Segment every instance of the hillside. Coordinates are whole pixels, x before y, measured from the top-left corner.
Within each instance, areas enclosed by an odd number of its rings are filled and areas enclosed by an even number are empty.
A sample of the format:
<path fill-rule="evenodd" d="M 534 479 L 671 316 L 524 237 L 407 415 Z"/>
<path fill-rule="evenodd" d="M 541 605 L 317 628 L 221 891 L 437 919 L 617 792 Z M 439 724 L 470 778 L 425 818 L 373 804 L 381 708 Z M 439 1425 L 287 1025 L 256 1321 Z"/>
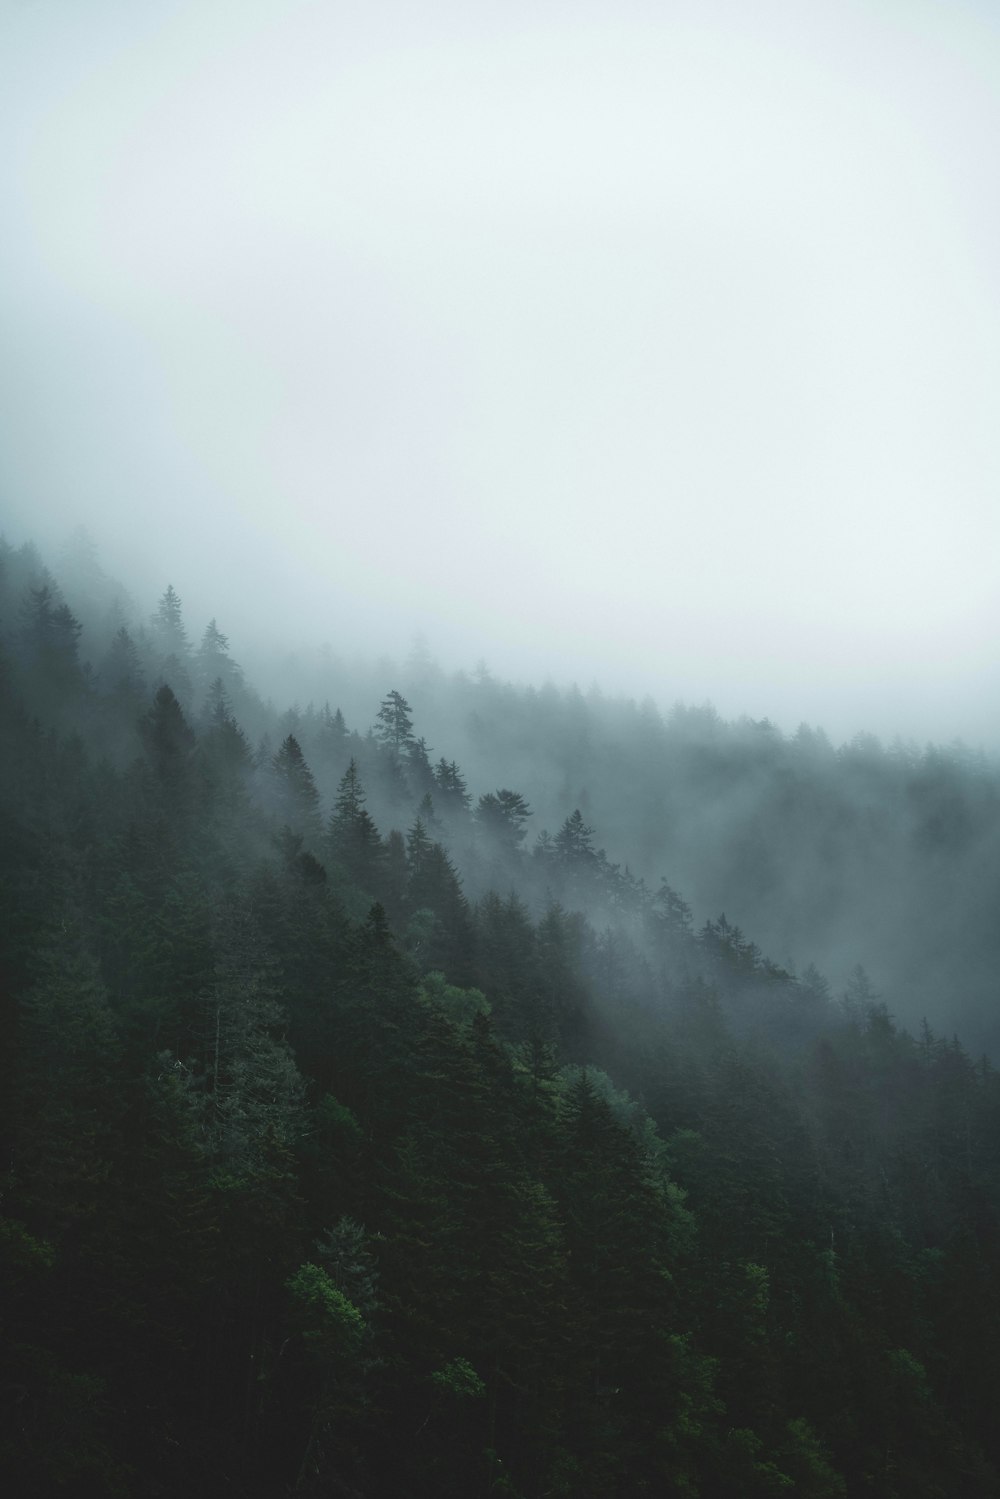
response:
<path fill-rule="evenodd" d="M 144 617 L 81 537 L 50 570 L 32 546 L 0 552 L 0 765 L 4 1193 L 0 1226 L 3 1344 L 0 1464 L 18 1494 L 460 1496 L 911 1496 L 998 1494 L 1000 1107 L 995 1006 L 1000 882 L 1000 770 L 964 749 L 829 743 L 820 730 L 721 720 L 709 707 L 660 713 L 652 704 L 444 673 L 417 651 L 387 679 L 322 653 L 289 663 L 280 684 L 252 680 L 215 619 L 193 635 L 173 586 Z"/>

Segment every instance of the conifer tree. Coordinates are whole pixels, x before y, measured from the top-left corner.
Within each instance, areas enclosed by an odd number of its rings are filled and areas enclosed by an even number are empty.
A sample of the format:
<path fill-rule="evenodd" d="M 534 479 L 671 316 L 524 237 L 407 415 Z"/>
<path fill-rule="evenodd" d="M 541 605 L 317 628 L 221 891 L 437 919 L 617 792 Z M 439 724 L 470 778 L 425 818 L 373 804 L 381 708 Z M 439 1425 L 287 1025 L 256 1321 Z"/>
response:
<path fill-rule="evenodd" d="M 428 749 L 425 738 L 419 738 L 406 746 L 406 771 L 414 796 L 419 797 L 429 796 L 436 788 L 436 781 L 430 762 Z"/>
<path fill-rule="evenodd" d="M 347 731 L 342 711 L 338 708 L 332 712 L 328 700 L 320 711 L 318 725 L 315 737 L 315 748 L 316 762 L 321 772 L 331 773 L 339 770 L 343 763 L 343 754 L 347 739 Z"/>
<path fill-rule="evenodd" d="M 229 656 L 229 640 L 218 628 L 214 617 L 206 627 L 195 657 L 194 665 L 196 680 L 201 692 L 205 694 L 216 680 L 220 680 L 231 697 L 242 690 L 244 683 L 242 668 Z"/>
<path fill-rule="evenodd" d="M 526 836 L 526 820 L 531 814 L 531 809 L 522 795 L 509 789 L 498 789 L 496 793 L 487 793 L 479 797 L 475 814 L 477 824 L 493 841 L 498 851 L 503 855 L 511 855 L 519 849 Z"/>
<path fill-rule="evenodd" d="M 59 598 L 55 585 L 45 580 L 39 586 L 30 588 L 22 610 L 22 651 L 27 670 L 27 682 L 29 693 L 49 721 L 61 719 L 73 705 L 73 698 L 83 685 L 77 646 L 82 627 L 67 604 Z"/>
<path fill-rule="evenodd" d="M 193 1059 L 189 1073 L 192 1096 L 210 1157 L 233 1170 L 258 1170 L 272 1151 L 289 1151 L 303 1129 L 303 1088 L 290 1049 L 280 1034 L 284 1020 L 280 1000 L 277 963 L 260 938 L 250 910 L 233 905 L 221 912 L 214 981 L 203 997 L 200 1057 Z"/>
<path fill-rule="evenodd" d="M 145 677 L 138 649 L 127 626 L 123 624 L 116 630 L 98 675 L 103 689 L 128 703 L 141 698 L 145 689 Z"/>
<path fill-rule="evenodd" d="M 173 586 L 169 584 L 151 621 L 151 632 L 156 662 L 155 681 L 168 686 L 188 711 L 192 704 L 191 652 L 188 636 L 183 622 L 181 600 Z"/>
<path fill-rule="evenodd" d="M 189 778 L 190 763 L 196 740 L 177 699 L 168 685 L 162 685 L 155 694 L 152 708 L 139 724 L 139 733 L 154 775 L 164 792 L 175 800 L 182 795 Z"/>
<path fill-rule="evenodd" d="M 247 797 L 252 767 L 252 753 L 246 736 L 234 717 L 223 681 L 218 677 L 209 688 L 204 709 L 204 726 L 199 743 L 198 753 L 210 786 L 210 812 L 217 814 L 220 834 L 227 825 L 235 831 L 233 824 L 246 816 L 249 807 Z"/>
<path fill-rule="evenodd" d="M 445 815 L 451 818 L 460 818 L 469 811 L 471 800 L 465 779 L 455 761 L 446 761 L 442 756 L 434 768 L 435 789 L 434 794 Z"/>
<path fill-rule="evenodd" d="M 22 999 L 20 1009 L 19 1116 L 15 1138 L 14 1168 L 32 1204 L 32 1221 L 43 1234 L 60 1234 L 94 1214 L 110 1172 L 112 1101 L 108 1096 L 121 1044 L 98 966 L 83 945 L 70 917 L 37 959 L 38 978 Z"/>
<path fill-rule="evenodd" d="M 382 744 L 390 748 L 398 755 L 415 744 L 410 706 L 398 691 L 392 690 L 384 698 L 376 716 L 375 737 Z"/>
<path fill-rule="evenodd" d="M 317 843 L 321 830 L 319 793 L 298 741 L 290 733 L 272 758 L 271 765 L 274 808 L 279 820 L 310 843 Z"/>
<path fill-rule="evenodd" d="M 367 800 L 358 771 L 356 760 L 352 756 L 347 770 L 341 779 L 329 824 L 328 842 L 333 859 L 341 865 L 351 880 L 370 893 L 377 893 L 383 850 L 382 842 L 377 828 L 365 805 Z"/>
<path fill-rule="evenodd" d="M 183 620 L 181 599 L 171 583 L 160 598 L 152 623 L 154 637 L 161 655 L 165 657 L 173 656 L 182 661 L 189 655 L 190 646 Z"/>

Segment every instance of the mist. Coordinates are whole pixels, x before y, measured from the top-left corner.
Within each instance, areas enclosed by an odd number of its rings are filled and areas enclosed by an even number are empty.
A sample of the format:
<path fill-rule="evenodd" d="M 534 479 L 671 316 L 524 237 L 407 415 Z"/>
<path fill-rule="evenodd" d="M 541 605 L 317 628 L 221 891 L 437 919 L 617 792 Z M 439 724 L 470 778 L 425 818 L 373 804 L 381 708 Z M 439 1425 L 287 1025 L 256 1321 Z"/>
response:
<path fill-rule="evenodd" d="M 963 0 L 506 0 L 502 6 L 395 0 L 8 0 L 0 5 L 0 1267 L 0 1469 L 10 1493 L 269 1498 L 315 1495 L 631 1499 L 637 1494 L 1000 1499 L 1000 1006 L 1000 666 L 998 640 L 1000 305 L 1000 11 Z"/>
<path fill-rule="evenodd" d="M 838 741 L 859 732 L 997 746 L 995 391 L 998 385 L 997 20 L 989 6 L 835 5 L 506 6 L 501 13 L 375 3 L 355 12 L 300 2 L 4 7 L 3 54 L 2 504 L 8 535 L 52 545 L 82 521 L 111 567 L 155 597 L 174 578 L 192 619 L 217 614 L 243 654 L 313 641 L 350 653 L 405 655 L 418 632 L 448 669 L 485 661 L 498 675 L 714 705 L 724 714 L 821 725 Z"/>
<path fill-rule="evenodd" d="M 338 5 L 326 0 L 12 0 L 0 5 L 0 1148 L 1 1467 L 14 1494 L 518 1497 L 1000 1495 L 1000 1071 L 1000 664 L 997 657 L 1000 19 L 994 5 L 926 0 L 621 0 Z"/>

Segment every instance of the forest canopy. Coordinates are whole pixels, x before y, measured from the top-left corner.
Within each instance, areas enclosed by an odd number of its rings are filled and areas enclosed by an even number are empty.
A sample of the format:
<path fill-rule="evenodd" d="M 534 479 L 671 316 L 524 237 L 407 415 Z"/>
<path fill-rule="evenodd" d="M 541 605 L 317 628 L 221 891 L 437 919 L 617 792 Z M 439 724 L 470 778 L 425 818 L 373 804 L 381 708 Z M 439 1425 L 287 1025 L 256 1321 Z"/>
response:
<path fill-rule="evenodd" d="M 831 744 L 820 730 L 721 720 L 709 707 L 675 709 L 444 672 L 417 654 L 389 680 L 321 654 L 285 674 L 289 699 L 274 703 L 215 619 L 195 625 L 172 582 L 144 616 L 82 536 L 51 567 L 32 546 L 0 545 L 0 1093 L 5 1161 L 0 1215 L 0 1471 L 16 1494 L 466 1496 L 905 1496 L 1000 1495 L 996 1410 L 1000 1395 L 1000 1090 L 995 977 L 1000 957 L 1000 769 L 961 748 Z"/>

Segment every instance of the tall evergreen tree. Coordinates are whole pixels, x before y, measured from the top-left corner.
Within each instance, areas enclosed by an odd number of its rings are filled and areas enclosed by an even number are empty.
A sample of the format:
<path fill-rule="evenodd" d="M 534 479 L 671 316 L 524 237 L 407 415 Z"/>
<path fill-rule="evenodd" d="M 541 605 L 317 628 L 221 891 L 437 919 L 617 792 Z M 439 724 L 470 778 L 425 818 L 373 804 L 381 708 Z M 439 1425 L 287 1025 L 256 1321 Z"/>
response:
<path fill-rule="evenodd" d="M 171 583 L 160 598 L 152 622 L 153 634 L 161 657 L 175 657 L 182 663 L 190 652 L 190 644 L 184 624 L 181 600 Z"/>
<path fill-rule="evenodd" d="M 311 844 L 318 844 L 321 829 L 319 793 L 298 741 L 290 733 L 273 757 L 271 763 L 271 782 L 274 811 L 279 820 Z"/>
<path fill-rule="evenodd" d="M 398 691 L 392 689 L 383 700 L 376 716 L 375 736 L 378 741 L 392 749 L 398 756 L 415 745 L 410 706 Z"/>
<path fill-rule="evenodd" d="M 521 794 L 508 789 L 499 789 L 494 793 L 487 793 L 479 797 L 475 813 L 476 822 L 491 841 L 501 856 L 510 856 L 518 850 L 526 837 L 526 820 L 532 813 L 527 801 Z"/>
<path fill-rule="evenodd" d="M 220 680 L 231 697 L 243 689 L 244 681 L 242 668 L 230 657 L 228 639 L 218 628 L 214 617 L 206 627 L 194 659 L 195 678 L 201 694 L 206 695 L 214 681 Z"/>
<path fill-rule="evenodd" d="M 168 685 L 162 685 L 155 694 L 152 707 L 139 724 L 140 736 L 149 762 L 159 785 L 173 803 L 178 804 L 190 782 L 190 764 L 196 740 L 177 699 Z"/>
<path fill-rule="evenodd" d="M 341 779 L 329 824 L 328 841 L 332 858 L 341 865 L 351 881 L 370 894 L 378 892 L 383 858 L 383 844 L 377 828 L 366 808 L 366 797 L 358 771 L 356 760 L 352 756 L 347 770 Z"/>
<path fill-rule="evenodd" d="M 433 794 L 447 819 L 460 819 L 468 812 L 471 805 L 471 797 L 468 792 L 465 778 L 454 760 L 448 761 L 441 757 L 434 768 L 435 789 Z"/>

